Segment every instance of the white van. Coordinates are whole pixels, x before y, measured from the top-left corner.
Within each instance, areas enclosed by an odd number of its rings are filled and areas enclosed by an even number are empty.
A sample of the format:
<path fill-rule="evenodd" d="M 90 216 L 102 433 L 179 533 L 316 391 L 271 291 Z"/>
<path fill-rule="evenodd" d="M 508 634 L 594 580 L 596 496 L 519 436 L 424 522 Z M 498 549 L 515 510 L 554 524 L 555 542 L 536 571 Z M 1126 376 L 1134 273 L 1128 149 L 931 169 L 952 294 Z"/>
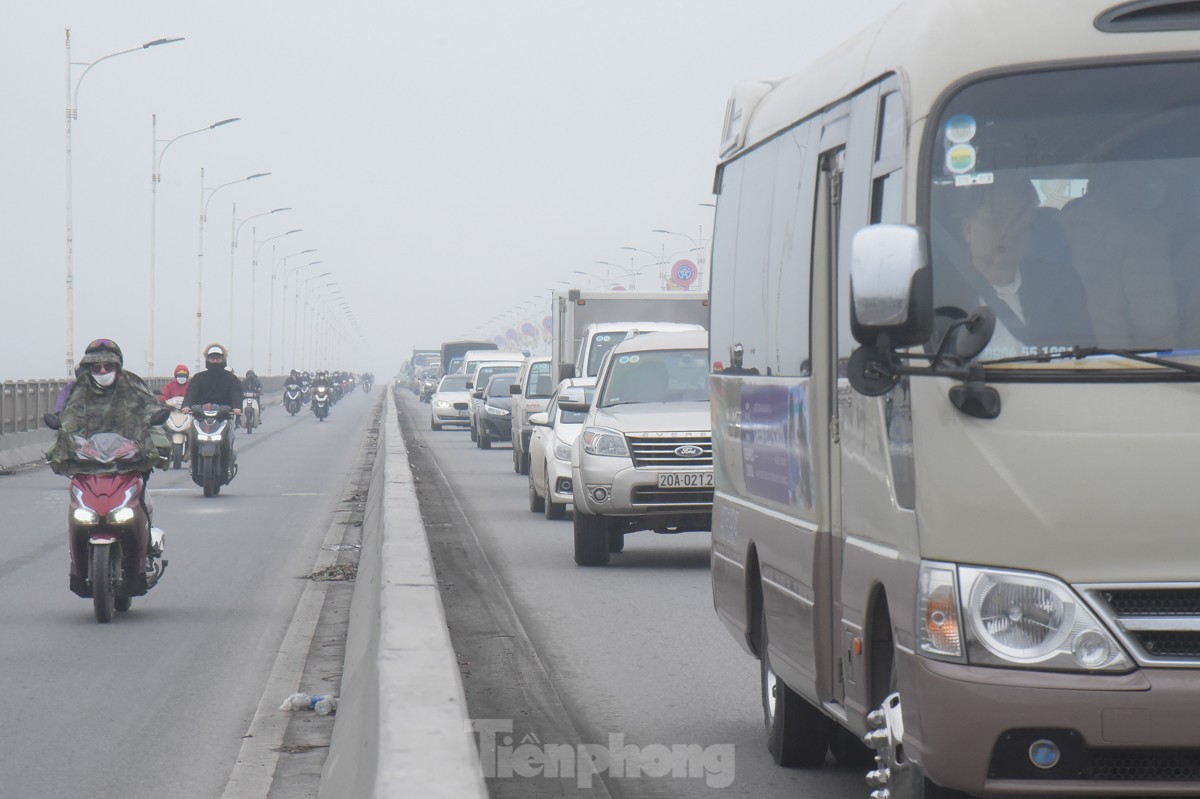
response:
<path fill-rule="evenodd" d="M 820 766 L 830 750 L 842 764 L 864 764 L 877 797 L 1200 795 L 1200 564 L 1195 480 L 1200 464 L 1200 17 L 1194 4 L 1170 1 L 912 0 L 796 76 L 743 86 L 729 103 L 720 156 L 711 279 L 711 379 L 715 473 L 712 580 L 715 611 L 741 644 L 760 659 L 768 748 L 781 765 Z M 859 742 L 863 736 L 878 752 L 874 763 Z"/>

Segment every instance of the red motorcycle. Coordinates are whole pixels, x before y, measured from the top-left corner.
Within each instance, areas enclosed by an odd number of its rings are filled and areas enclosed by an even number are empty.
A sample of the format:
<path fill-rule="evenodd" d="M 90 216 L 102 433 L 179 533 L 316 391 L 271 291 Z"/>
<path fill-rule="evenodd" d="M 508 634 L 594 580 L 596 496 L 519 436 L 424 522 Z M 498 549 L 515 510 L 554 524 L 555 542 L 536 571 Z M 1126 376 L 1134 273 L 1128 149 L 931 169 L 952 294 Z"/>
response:
<path fill-rule="evenodd" d="M 92 598 L 97 622 L 110 622 L 115 611 L 129 611 L 133 597 L 144 595 L 161 579 L 168 562 L 161 557 L 164 537 L 162 531 L 152 527 L 142 474 L 133 464 L 144 465 L 146 457 L 137 443 L 116 433 L 104 432 L 89 437 L 74 435 L 68 526 L 70 549 L 70 590 L 82 598 Z M 58 430 L 60 420 L 50 413 L 45 420 L 48 427 Z M 151 424 L 161 424 L 170 410 L 165 409 L 151 418 Z"/>

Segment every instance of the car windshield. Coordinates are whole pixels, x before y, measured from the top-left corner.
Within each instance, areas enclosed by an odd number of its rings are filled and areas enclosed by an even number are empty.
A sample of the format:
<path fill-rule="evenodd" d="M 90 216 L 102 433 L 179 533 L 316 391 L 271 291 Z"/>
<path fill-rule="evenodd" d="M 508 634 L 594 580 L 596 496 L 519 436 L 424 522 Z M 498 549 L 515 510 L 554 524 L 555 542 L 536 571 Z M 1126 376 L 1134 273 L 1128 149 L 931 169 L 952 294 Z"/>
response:
<path fill-rule="evenodd" d="M 496 375 L 503 374 L 510 374 L 515 377 L 518 370 L 514 368 L 483 367 L 478 369 L 475 384 L 475 388 L 482 388 L 486 387 L 490 378 Z"/>
<path fill-rule="evenodd" d="M 506 397 L 511 397 L 510 388 L 515 379 L 515 372 L 510 375 L 502 373 L 489 382 L 485 391 L 485 396 L 489 398 Z"/>
<path fill-rule="evenodd" d="M 1061 353 L 1081 346 L 1200 358 L 1200 142 L 1194 134 L 1200 125 L 1200 63 L 1128 65 L 1059 71 L 1051 80 L 1043 73 L 992 78 L 966 87 L 948 103 L 934 130 L 929 219 L 935 306 L 971 311 L 985 303 L 997 313 L 996 331 L 981 360 Z M 1054 368 L 1089 368 L 1088 361 L 1059 360 Z M 1025 362 L 1004 368 L 1030 368 Z"/>
<path fill-rule="evenodd" d="M 438 391 L 465 391 L 468 378 L 464 375 L 453 375 L 444 377 L 438 387 Z"/>
<path fill-rule="evenodd" d="M 633 403 L 708 402 L 707 367 L 707 351 L 677 349 L 630 352 L 615 354 L 609 359 L 610 365 L 599 406 L 604 407 Z"/>

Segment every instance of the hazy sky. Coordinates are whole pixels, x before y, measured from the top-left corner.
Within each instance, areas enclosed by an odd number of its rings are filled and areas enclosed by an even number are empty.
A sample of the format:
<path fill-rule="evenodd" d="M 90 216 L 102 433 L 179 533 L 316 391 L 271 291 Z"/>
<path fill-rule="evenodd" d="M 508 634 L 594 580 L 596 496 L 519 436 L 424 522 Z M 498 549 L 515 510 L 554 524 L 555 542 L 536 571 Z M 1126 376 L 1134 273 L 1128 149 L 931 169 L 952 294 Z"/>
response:
<path fill-rule="evenodd" d="M 0 356 L 0 380 L 66 375 L 66 28 L 71 28 L 71 60 L 84 64 L 165 36 L 186 40 L 132 53 L 69 70 L 78 114 L 72 125 L 75 359 L 89 340 L 108 336 L 123 346 L 128 367 L 145 374 L 150 337 L 151 175 L 156 158 L 162 160 L 157 195 L 155 373 L 195 362 L 201 202 L 208 203 L 203 245 L 202 343 L 225 342 L 237 371 L 285 371 L 311 342 L 293 341 L 293 289 L 300 280 L 343 333 L 343 367 L 391 375 L 414 346 L 435 347 L 446 339 L 496 332 L 512 323 L 542 318 L 561 280 L 596 288 L 605 261 L 642 270 L 638 290 L 658 288 L 656 259 L 623 246 L 674 259 L 711 235 L 713 171 L 725 102 L 737 82 L 792 73 L 898 1 L 816 2 L 812 0 L 619 0 L 601 3 L 564 0 L 344 2 L 212 0 L 205 3 L 75 0 L 20 4 L 0 29 L 1 180 L 0 185 L 0 314 L 9 344 Z M 233 263 L 233 340 L 229 341 L 231 249 L 235 219 L 241 229 Z M 231 116 L 236 123 L 166 142 Z M 282 290 L 285 271 L 291 272 L 284 330 Z M 270 176 L 223 186 L 262 171 Z M 275 265 L 273 328 L 270 276 Z M 292 210 L 244 220 L 282 206 Z"/>

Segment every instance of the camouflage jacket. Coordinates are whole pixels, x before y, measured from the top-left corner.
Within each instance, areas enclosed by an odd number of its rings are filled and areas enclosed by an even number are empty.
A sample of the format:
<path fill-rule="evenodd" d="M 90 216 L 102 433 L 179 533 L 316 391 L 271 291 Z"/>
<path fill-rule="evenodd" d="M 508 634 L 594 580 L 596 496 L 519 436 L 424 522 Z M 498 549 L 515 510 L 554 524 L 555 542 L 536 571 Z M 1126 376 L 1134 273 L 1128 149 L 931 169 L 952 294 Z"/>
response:
<path fill-rule="evenodd" d="M 124 369 L 111 389 L 105 390 L 98 388 L 88 376 L 81 376 L 73 386 L 59 415 L 62 423 L 53 447 L 45 454 L 55 474 L 69 475 L 82 470 L 91 470 L 90 465 L 73 462 L 75 447 L 73 436 L 89 437 L 97 433 L 114 432 L 139 443 L 145 457 L 140 463 L 129 464 L 139 471 L 149 471 L 158 463 L 159 453 L 151 436 L 148 417 L 163 406 L 141 377 Z"/>

